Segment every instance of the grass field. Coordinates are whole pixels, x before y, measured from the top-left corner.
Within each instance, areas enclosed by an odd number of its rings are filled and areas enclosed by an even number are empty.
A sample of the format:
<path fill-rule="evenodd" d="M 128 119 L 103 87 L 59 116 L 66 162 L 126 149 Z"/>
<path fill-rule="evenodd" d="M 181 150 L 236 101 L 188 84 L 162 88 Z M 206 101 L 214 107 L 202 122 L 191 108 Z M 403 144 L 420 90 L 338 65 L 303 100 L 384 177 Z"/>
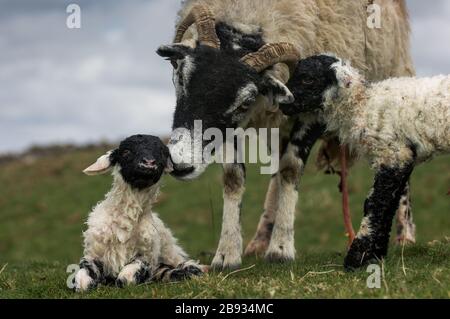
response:
<path fill-rule="evenodd" d="M 450 298 L 450 197 L 445 195 L 450 185 L 450 162 L 448 157 L 441 157 L 417 169 L 413 177 L 413 204 L 418 233 L 418 244 L 411 247 L 391 247 L 389 256 L 383 265 L 384 274 L 381 289 L 368 289 L 365 282 L 369 274 L 364 270 L 353 273 L 344 272 L 342 266 L 346 245 L 340 207 L 340 196 L 337 189 L 338 177 L 319 174 L 311 164 L 308 168 L 301 184 L 300 202 L 296 222 L 296 237 L 297 259 L 295 263 L 282 265 L 270 264 L 252 258 L 244 259 L 243 271 L 235 273 L 211 273 L 201 278 L 175 284 L 152 284 L 123 289 L 104 287 L 84 295 L 77 295 L 66 287 L 67 265 L 77 263 L 82 254 L 81 235 L 86 217 L 91 207 L 101 199 L 110 186 L 111 176 L 87 177 L 80 172 L 103 152 L 102 150 L 76 151 L 64 155 L 39 159 L 32 163 L 14 162 L 0 165 L 0 298 L 246 298 L 364 298 L 368 297 L 387 298 Z M 162 196 L 156 210 L 170 227 L 191 256 L 209 264 L 216 247 L 220 230 L 222 197 L 221 188 L 221 167 L 211 167 L 202 178 L 194 182 L 184 183 L 165 177 Z M 243 224 L 245 243 L 252 237 L 261 212 L 268 177 L 259 175 L 256 166 L 248 169 L 247 192 L 245 196 L 243 211 Z M 362 204 L 373 176 L 363 163 L 351 170 L 350 182 L 351 199 L 354 227 L 358 227 L 362 212 Z"/>

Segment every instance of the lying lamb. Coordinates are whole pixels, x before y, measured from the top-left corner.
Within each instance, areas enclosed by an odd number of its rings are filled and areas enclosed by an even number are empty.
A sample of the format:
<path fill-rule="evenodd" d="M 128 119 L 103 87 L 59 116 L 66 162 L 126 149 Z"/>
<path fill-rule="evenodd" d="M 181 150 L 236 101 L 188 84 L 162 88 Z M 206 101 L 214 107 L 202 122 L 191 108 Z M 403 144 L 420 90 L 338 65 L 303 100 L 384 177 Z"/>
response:
<path fill-rule="evenodd" d="M 120 286 L 143 283 L 150 280 L 178 280 L 202 273 L 201 266 L 192 261 L 188 261 L 186 253 L 177 245 L 176 240 L 169 230 L 152 210 L 152 205 L 156 200 L 159 190 L 158 182 L 164 171 L 170 170 L 171 163 L 167 147 L 156 137 L 144 135 L 137 135 L 128 138 L 121 143 L 119 148 L 99 158 L 96 163 L 89 167 L 84 172 L 89 175 L 103 174 L 111 170 L 114 177 L 112 190 L 107 194 L 105 200 L 99 203 L 90 214 L 87 222 L 88 228 L 84 233 L 84 256 L 80 263 L 80 268 L 75 277 L 75 289 L 82 292 L 101 284 L 115 283 Z"/>
<path fill-rule="evenodd" d="M 360 74 L 346 62 L 332 55 L 319 55 L 302 60 L 297 67 L 301 81 L 293 92 L 297 102 L 282 107 L 289 113 L 302 112 L 318 113 L 326 124 L 328 130 L 338 134 L 342 143 L 349 145 L 353 151 L 368 158 L 376 173 L 373 187 L 364 204 L 364 217 L 358 234 L 345 259 L 346 269 L 356 268 L 374 260 L 386 256 L 393 217 L 401 196 L 405 191 L 408 179 L 416 165 L 430 159 L 435 155 L 450 153 L 450 76 L 438 76 L 430 78 L 395 78 L 380 82 L 368 84 Z"/>

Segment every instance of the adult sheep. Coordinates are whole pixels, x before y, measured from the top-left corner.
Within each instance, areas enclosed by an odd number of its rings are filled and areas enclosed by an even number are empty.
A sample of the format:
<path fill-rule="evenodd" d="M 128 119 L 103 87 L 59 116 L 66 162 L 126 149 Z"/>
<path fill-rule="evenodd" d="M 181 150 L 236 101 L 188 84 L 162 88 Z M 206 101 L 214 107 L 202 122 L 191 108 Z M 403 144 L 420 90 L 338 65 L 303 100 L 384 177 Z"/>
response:
<path fill-rule="evenodd" d="M 414 70 L 409 51 L 409 22 L 404 0 L 352 1 L 320 0 L 189 0 L 184 2 L 180 12 L 174 44 L 162 46 L 158 49 L 158 54 L 170 60 L 174 68 L 174 84 L 176 89 L 177 101 L 169 147 L 172 158 L 175 163 L 173 175 L 184 180 L 194 179 L 204 172 L 208 164 L 192 160 L 191 137 L 186 131 L 194 131 L 194 120 L 202 120 L 202 129 L 219 128 L 224 134 L 226 128 L 249 127 L 280 127 L 280 131 L 289 132 L 281 155 L 279 172 L 272 177 L 266 197 L 265 210 L 260 221 L 256 235 L 247 248 L 247 253 L 264 253 L 269 260 L 289 261 L 295 259 L 294 236 L 294 216 L 298 195 L 297 190 L 300 177 L 312 147 L 324 134 L 325 126 L 315 113 L 304 113 L 288 119 L 278 107 L 293 102 L 292 85 L 303 79 L 291 78 L 296 60 L 323 52 L 334 52 L 343 58 L 351 60 L 356 67 L 364 71 L 369 80 L 380 80 L 391 76 L 414 75 Z M 222 232 L 217 251 L 212 263 L 215 269 L 232 268 L 241 265 L 242 241 L 240 221 L 240 210 L 245 180 L 245 167 L 241 164 L 224 164 L 224 202 Z M 380 6 L 382 27 L 378 29 L 367 28 L 367 7 L 374 2 Z M 195 140 L 192 142 L 205 146 L 207 141 Z"/>

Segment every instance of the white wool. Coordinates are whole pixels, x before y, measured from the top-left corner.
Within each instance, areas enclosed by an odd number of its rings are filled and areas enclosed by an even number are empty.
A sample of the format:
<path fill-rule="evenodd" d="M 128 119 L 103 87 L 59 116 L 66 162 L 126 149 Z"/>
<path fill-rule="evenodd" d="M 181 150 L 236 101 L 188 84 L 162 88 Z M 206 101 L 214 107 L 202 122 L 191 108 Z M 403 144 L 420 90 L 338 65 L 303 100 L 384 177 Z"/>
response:
<path fill-rule="evenodd" d="M 152 210 L 152 204 L 156 201 L 159 190 L 159 184 L 154 185 L 148 189 L 141 191 L 132 189 L 123 179 L 116 167 L 113 172 L 114 180 L 112 188 L 104 200 L 97 205 L 90 214 L 87 222 L 88 228 L 84 233 L 84 254 L 85 258 L 98 260 L 103 262 L 106 275 L 117 276 L 125 265 L 129 263 L 133 258 L 139 255 L 141 260 L 148 262 L 153 269 L 161 262 L 172 265 L 177 265 L 185 261 L 186 254 L 176 243 L 176 241 L 169 230 Z"/>
<path fill-rule="evenodd" d="M 423 162 L 437 155 L 450 152 L 450 76 L 439 76 L 424 78 L 407 77 L 401 78 L 394 78 L 368 85 L 364 82 L 364 78 L 354 69 L 349 65 L 338 62 L 333 66 L 337 73 L 339 85 L 333 87 L 324 94 L 324 118 L 328 125 L 329 130 L 337 133 L 343 143 L 347 143 L 360 154 L 368 156 L 370 160 L 375 167 L 382 165 L 401 165 L 412 158 L 411 146 L 417 154 L 416 162 Z M 350 80 L 351 84 L 347 88 L 344 80 Z"/>

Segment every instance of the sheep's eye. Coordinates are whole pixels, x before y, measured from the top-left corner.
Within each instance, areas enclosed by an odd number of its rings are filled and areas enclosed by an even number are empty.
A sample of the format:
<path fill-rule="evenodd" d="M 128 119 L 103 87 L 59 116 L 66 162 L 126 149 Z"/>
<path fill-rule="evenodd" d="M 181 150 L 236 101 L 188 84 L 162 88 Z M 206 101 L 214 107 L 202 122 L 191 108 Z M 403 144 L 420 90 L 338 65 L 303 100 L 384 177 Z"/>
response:
<path fill-rule="evenodd" d="M 244 102 L 241 106 L 242 109 L 246 110 L 257 100 L 253 98 L 251 99 L 249 99 Z"/>
<path fill-rule="evenodd" d="M 312 79 L 303 79 L 302 82 L 303 84 L 308 85 L 309 85 L 313 84 L 314 80 Z"/>

